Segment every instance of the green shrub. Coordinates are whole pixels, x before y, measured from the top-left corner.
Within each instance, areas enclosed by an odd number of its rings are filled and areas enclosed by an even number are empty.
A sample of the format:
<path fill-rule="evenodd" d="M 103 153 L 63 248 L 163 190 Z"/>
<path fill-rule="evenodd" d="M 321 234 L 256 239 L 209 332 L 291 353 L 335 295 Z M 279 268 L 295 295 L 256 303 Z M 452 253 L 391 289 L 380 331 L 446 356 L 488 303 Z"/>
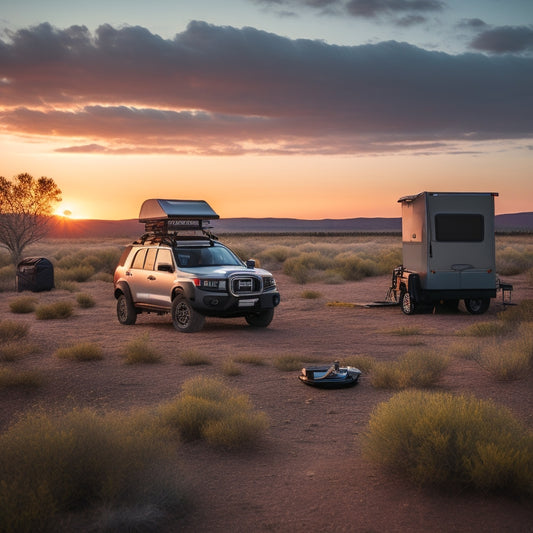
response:
<path fill-rule="evenodd" d="M 206 365 L 210 365 L 211 363 L 209 356 L 198 351 L 193 349 L 183 351 L 180 355 L 181 360 L 183 365 L 187 366 Z"/>
<path fill-rule="evenodd" d="M 219 380 L 212 378 L 199 377 L 186 382 L 179 397 L 160 408 L 160 414 L 163 425 L 178 431 L 181 438 L 187 441 L 203 439 L 213 446 L 234 449 L 252 446 L 260 437 L 268 425 L 268 419 L 264 413 L 253 411 L 249 398 L 226 386 Z"/>
<path fill-rule="evenodd" d="M 85 293 L 80 293 L 76 295 L 76 300 L 77 302 L 79 307 L 84 308 L 91 308 L 95 306 L 95 301 L 93 297 L 89 294 Z"/>
<path fill-rule="evenodd" d="M 3 342 L 0 346 L 0 361 L 7 362 L 11 362 L 16 361 L 21 359 L 27 355 L 38 352 L 39 350 L 37 346 L 31 343 L 24 342 L 17 340 Z"/>
<path fill-rule="evenodd" d="M 13 321 L 9 320 L 0 321 L 0 342 L 6 342 L 18 340 L 24 338 L 27 334 L 29 330 L 28 324 Z"/>
<path fill-rule="evenodd" d="M 443 372 L 448 367 L 448 358 L 440 354 L 420 349 L 407 351 L 398 361 L 392 362 L 379 362 L 372 366 L 371 381 L 372 385 L 377 388 L 398 389 L 403 389 L 411 387 L 417 387 L 422 388 L 434 386 L 438 382 Z"/>
<path fill-rule="evenodd" d="M 67 318 L 71 316 L 73 312 L 73 306 L 71 302 L 65 301 L 59 301 L 54 303 L 48 304 L 42 304 L 37 307 L 35 311 L 37 319 L 42 320 L 59 319 L 63 319 Z"/>
<path fill-rule="evenodd" d="M 164 474 L 175 461 L 175 446 L 169 446 L 166 441 L 150 431 L 142 430 L 127 415 L 113 414 L 99 416 L 93 410 L 73 411 L 60 416 L 53 416 L 40 412 L 27 414 L 0 436 L 0 509 L 0 531 L 65 531 L 70 529 L 67 522 L 62 525 L 61 514 L 69 512 L 87 512 L 96 505 L 152 505 L 162 510 L 181 501 L 182 496 L 175 480 Z"/>
<path fill-rule="evenodd" d="M 370 458 L 394 470 L 401 472 L 419 484 L 453 488 L 469 488 L 485 492 L 498 492 L 529 497 L 533 495 L 533 435 L 518 422 L 508 410 L 489 401 L 479 400 L 473 397 L 420 391 L 403 391 L 378 407 L 372 412 L 364 444 L 364 452 Z"/>
<path fill-rule="evenodd" d="M 13 300 L 9 303 L 10 311 L 17 314 L 25 314 L 34 312 L 36 305 L 37 299 L 32 296 L 23 296 Z"/>
<path fill-rule="evenodd" d="M 35 388 L 40 386 L 43 381 L 42 375 L 35 371 L 17 371 L 6 368 L 0 368 L 0 388 Z"/>
<path fill-rule="evenodd" d="M 149 363 L 149 364 L 161 362 L 161 355 L 158 351 L 154 349 L 150 342 L 149 334 L 144 334 L 131 340 L 126 346 L 124 350 L 124 354 L 125 362 L 128 364 Z"/>
<path fill-rule="evenodd" d="M 58 358 L 79 361 L 90 361 L 103 359 L 103 352 L 101 347 L 89 342 L 81 342 L 72 346 L 58 349 L 54 355 Z"/>

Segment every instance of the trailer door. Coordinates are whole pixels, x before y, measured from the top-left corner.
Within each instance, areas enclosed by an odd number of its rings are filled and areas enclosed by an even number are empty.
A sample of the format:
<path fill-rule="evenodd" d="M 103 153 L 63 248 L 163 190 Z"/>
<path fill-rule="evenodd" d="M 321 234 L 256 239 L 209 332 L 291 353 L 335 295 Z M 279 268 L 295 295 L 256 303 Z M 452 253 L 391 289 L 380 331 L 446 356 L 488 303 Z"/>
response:
<path fill-rule="evenodd" d="M 442 194 L 433 196 L 430 201 L 430 210 L 429 223 L 431 227 L 428 232 L 430 236 L 427 288 L 437 290 L 480 289 L 491 289 L 495 287 L 493 201 L 492 195 L 450 195 Z"/>

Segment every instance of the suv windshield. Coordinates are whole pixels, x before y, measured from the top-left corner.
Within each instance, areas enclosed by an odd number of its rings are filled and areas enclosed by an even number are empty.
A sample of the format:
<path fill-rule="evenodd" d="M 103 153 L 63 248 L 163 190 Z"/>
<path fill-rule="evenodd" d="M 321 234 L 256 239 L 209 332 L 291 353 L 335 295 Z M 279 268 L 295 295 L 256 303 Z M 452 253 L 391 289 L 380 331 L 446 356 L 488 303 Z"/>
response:
<path fill-rule="evenodd" d="M 209 247 L 181 247 L 173 249 L 177 264 L 181 268 L 185 268 L 205 266 L 240 265 L 243 263 L 228 249 L 222 246 L 211 246 Z"/>

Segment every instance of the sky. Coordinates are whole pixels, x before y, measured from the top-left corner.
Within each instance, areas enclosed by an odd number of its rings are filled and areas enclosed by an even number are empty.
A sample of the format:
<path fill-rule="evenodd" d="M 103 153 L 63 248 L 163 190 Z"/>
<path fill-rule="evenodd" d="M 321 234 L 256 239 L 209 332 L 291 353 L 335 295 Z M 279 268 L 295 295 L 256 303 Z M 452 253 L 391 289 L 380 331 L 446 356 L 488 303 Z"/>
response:
<path fill-rule="evenodd" d="M 23 172 L 52 178 L 62 191 L 63 202 L 56 208 L 77 218 L 134 219 L 146 198 L 205 199 L 221 217 L 285 217 L 309 219 L 400 216 L 399 197 L 424 191 L 497 191 L 496 213 L 533 212 L 533 2 L 529 0 L 151 0 L 91 0 L 0 0 L 0 175 L 10 179 Z"/>

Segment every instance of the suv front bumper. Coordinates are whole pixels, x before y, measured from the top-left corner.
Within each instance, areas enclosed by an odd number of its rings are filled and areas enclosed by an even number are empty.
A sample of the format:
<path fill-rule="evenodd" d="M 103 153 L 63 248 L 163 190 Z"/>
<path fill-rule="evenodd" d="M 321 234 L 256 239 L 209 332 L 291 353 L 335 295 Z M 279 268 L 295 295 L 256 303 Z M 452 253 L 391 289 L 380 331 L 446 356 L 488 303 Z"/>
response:
<path fill-rule="evenodd" d="M 195 299 L 191 301 L 191 305 L 199 312 L 207 316 L 244 316 L 252 313 L 256 313 L 266 309 L 271 309 L 277 306 L 280 302 L 280 295 L 278 291 L 274 290 L 260 294 L 244 295 L 237 297 L 227 293 L 219 293 L 197 290 Z"/>

